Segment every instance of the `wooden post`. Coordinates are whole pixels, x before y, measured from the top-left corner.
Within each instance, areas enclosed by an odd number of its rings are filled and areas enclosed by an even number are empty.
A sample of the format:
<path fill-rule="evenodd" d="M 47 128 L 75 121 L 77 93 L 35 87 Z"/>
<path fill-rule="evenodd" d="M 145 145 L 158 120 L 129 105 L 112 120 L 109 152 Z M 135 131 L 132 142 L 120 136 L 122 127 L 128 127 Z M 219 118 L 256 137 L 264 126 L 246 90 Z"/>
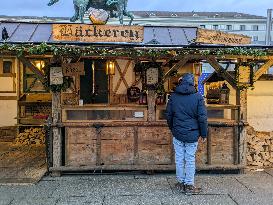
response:
<path fill-rule="evenodd" d="M 242 122 L 247 122 L 247 89 L 242 90 L 238 89 L 236 91 L 236 104 L 239 105 L 240 105 L 239 114 L 239 120 Z M 238 161 L 240 165 L 244 165 L 243 166 L 247 164 L 246 159 L 247 145 L 247 141 L 245 132 L 246 132 L 245 126 L 240 126 L 239 129 L 238 137 L 239 137 L 238 141 L 239 147 L 239 157 Z"/>
<path fill-rule="evenodd" d="M 155 121 L 156 119 L 155 103 L 156 99 L 156 94 L 155 90 L 148 90 L 147 98 L 148 106 L 148 121 L 151 122 Z"/>
<path fill-rule="evenodd" d="M 236 104 L 239 105 L 240 105 L 239 113 L 239 117 L 241 121 L 245 121 L 246 123 L 247 119 L 247 89 L 241 90 L 237 89 L 236 92 Z"/>
<path fill-rule="evenodd" d="M 59 123 L 61 118 L 61 93 L 59 92 L 56 93 L 52 93 L 52 109 L 53 129 L 53 168 L 58 168 L 62 166 L 62 137 L 61 128 L 55 126 Z M 53 171 L 52 174 L 52 176 L 56 176 L 56 177 L 61 175 L 61 172 L 59 171 Z"/>
<path fill-rule="evenodd" d="M 208 165 L 211 165 L 212 163 L 212 141 L 210 133 L 210 129 L 208 129 L 207 142 L 207 161 Z M 212 127 L 211 128 L 212 130 Z"/>

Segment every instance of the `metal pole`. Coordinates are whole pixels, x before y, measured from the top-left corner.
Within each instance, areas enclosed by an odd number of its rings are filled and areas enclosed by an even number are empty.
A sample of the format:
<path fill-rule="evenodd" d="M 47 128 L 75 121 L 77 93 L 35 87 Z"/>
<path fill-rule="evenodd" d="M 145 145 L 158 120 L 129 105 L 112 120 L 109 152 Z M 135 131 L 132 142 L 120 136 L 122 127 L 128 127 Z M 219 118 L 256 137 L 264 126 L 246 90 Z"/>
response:
<path fill-rule="evenodd" d="M 271 40 L 271 36 L 272 20 L 272 9 L 268 9 L 267 12 L 267 17 L 266 32 L 266 45 L 270 45 Z"/>

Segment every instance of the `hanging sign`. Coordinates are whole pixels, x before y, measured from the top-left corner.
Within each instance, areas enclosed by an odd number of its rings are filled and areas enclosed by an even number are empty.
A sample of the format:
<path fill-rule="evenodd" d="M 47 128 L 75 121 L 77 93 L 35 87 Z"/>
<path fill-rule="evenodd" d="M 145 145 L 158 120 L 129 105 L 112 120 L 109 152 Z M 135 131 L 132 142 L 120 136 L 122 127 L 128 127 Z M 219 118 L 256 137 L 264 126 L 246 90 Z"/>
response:
<path fill-rule="evenodd" d="M 62 64 L 63 75 L 66 76 L 70 76 L 85 75 L 84 67 L 84 63 L 82 62 L 77 62 L 79 63 L 74 63 Z"/>
<path fill-rule="evenodd" d="M 63 78 L 62 67 L 51 67 L 50 70 L 50 85 L 58 85 L 63 84 Z"/>
<path fill-rule="evenodd" d="M 78 103 L 78 97 L 77 93 L 62 93 L 61 96 L 61 101 L 63 105 L 77 105 Z"/>
<path fill-rule="evenodd" d="M 251 70 L 249 66 L 239 66 L 238 71 L 238 83 L 241 84 L 250 84 L 250 80 Z"/>
<path fill-rule="evenodd" d="M 202 29 L 198 29 L 197 34 L 197 38 L 195 42 L 197 43 L 210 44 L 232 45 L 238 45 L 251 44 L 251 38 L 247 36 L 243 35 L 226 33 L 219 31 Z"/>
<path fill-rule="evenodd" d="M 53 24 L 53 41 L 68 41 L 91 42 L 143 42 L 144 30 L 144 26 L 118 26 L 98 25 L 76 24 Z"/>
<path fill-rule="evenodd" d="M 148 68 L 146 72 L 146 81 L 147 85 L 154 85 L 158 83 L 159 74 L 158 72 L 158 68 Z"/>

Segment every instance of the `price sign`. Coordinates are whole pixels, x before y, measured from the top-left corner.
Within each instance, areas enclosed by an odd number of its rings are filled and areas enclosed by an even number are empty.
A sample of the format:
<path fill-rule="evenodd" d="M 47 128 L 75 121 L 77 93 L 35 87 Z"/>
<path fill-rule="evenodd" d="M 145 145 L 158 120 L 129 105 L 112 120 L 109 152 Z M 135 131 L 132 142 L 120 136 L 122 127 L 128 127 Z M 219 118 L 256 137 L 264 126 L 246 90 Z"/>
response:
<path fill-rule="evenodd" d="M 83 75 L 85 74 L 84 69 L 84 63 L 82 62 L 77 62 L 79 63 L 75 63 L 63 64 L 62 67 L 64 76 L 72 76 Z"/>

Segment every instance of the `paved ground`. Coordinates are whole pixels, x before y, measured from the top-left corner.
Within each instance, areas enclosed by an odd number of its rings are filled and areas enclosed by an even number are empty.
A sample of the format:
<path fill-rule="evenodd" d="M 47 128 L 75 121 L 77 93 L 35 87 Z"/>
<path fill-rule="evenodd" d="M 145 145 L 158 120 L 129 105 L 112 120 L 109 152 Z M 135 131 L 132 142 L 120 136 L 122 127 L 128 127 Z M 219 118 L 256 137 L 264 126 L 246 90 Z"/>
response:
<path fill-rule="evenodd" d="M 45 150 L 45 146 L 16 146 L 12 143 L 8 142 L 0 142 L 0 184 L 13 183 L 22 183 L 35 182 L 39 181 L 46 171 Z"/>
<path fill-rule="evenodd" d="M 136 173 L 126 174 L 80 175 L 68 175 L 56 178 L 49 177 L 45 177 L 38 183 L 34 185 L 0 185 L 0 205 L 135 205 L 139 204 L 148 205 L 203 205 L 207 204 L 216 205 L 220 204 L 227 205 L 261 205 L 273 205 L 273 170 L 268 170 L 264 172 L 257 172 L 241 175 L 217 175 L 199 174 L 197 177 L 197 183 L 203 187 L 203 194 L 192 196 L 186 196 L 178 192 L 174 189 L 175 177 L 173 173 L 166 174 L 146 175 Z"/>

